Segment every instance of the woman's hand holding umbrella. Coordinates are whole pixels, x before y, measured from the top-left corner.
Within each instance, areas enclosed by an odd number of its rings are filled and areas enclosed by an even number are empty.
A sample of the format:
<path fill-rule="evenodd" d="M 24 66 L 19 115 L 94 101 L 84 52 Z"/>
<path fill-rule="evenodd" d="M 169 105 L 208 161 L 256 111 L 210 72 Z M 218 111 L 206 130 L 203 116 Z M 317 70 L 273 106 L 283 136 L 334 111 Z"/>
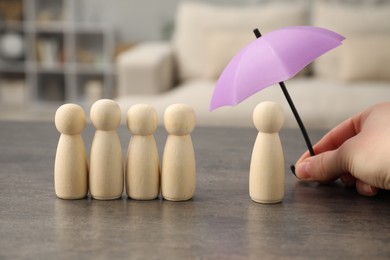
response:
<path fill-rule="evenodd" d="M 327 134 L 314 146 L 315 156 L 310 156 L 308 151 L 297 161 L 296 168 L 296 174 L 298 178 L 308 181 L 316 181 L 324 183 L 332 182 L 340 178 L 343 183 L 348 186 L 355 185 L 358 192 L 363 195 L 370 196 L 376 195 L 379 189 L 390 189 L 390 165 L 389 161 L 390 155 L 390 103 L 382 103 L 369 108 L 357 115 L 345 121 L 336 127 Z"/>

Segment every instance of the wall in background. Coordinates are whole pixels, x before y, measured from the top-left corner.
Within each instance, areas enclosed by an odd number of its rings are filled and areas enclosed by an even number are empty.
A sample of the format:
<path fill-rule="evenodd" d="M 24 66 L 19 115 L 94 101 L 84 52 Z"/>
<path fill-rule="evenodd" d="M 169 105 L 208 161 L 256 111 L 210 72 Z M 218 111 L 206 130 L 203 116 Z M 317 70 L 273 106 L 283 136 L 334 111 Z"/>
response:
<path fill-rule="evenodd" d="M 110 23 L 117 29 L 117 40 L 120 42 L 137 42 L 147 40 L 158 40 L 165 39 L 169 36 L 169 31 L 172 27 L 177 6 L 182 0 L 127 0 L 85 0 L 79 2 L 78 12 L 77 16 L 80 22 L 97 22 Z M 264 0 L 204 0 L 200 2 L 208 2 L 218 4 L 251 4 L 259 2 L 264 2 Z"/>

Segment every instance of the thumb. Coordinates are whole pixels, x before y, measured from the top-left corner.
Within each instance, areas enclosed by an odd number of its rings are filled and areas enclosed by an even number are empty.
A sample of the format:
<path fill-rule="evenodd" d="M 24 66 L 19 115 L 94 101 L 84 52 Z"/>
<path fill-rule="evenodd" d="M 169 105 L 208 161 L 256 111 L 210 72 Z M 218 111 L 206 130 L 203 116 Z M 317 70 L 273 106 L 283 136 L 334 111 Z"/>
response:
<path fill-rule="evenodd" d="M 341 174 L 345 172 L 343 168 L 342 160 L 340 158 L 338 150 L 332 150 L 334 151 L 329 151 L 307 158 L 301 162 L 296 165 L 296 176 L 300 179 L 308 181 L 329 182 L 333 181 L 339 178 Z"/>

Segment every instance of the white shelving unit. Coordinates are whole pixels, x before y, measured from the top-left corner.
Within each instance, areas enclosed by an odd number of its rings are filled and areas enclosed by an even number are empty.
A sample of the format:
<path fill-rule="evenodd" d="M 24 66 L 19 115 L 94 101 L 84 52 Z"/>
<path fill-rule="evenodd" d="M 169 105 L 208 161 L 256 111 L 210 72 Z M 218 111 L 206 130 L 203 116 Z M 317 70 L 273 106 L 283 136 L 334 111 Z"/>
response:
<path fill-rule="evenodd" d="M 113 28 L 103 24 L 82 24 L 76 23 L 75 11 L 77 7 L 77 0 L 0 0 L 0 12 L 2 4 L 19 2 L 23 8 L 20 18 L 16 15 L 10 18 L 0 13 L 0 79 L 19 78 L 25 82 L 26 100 L 34 102 L 91 102 L 99 98 L 110 98 L 115 96 L 114 82 L 115 70 L 112 60 L 114 49 L 114 39 Z M 11 58 L 3 51 L 13 47 L 10 43 L 18 37 L 24 47 L 21 54 Z"/>

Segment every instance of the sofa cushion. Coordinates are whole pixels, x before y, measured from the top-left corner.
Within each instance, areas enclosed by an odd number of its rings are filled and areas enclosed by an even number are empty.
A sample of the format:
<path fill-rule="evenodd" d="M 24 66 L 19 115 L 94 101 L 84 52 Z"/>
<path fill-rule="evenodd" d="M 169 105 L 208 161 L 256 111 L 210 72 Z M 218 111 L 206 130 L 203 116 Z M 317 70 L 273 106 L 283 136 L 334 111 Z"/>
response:
<path fill-rule="evenodd" d="M 344 44 L 317 59 L 314 63 L 314 73 L 318 76 L 341 79 L 347 75 L 341 75 L 340 71 L 341 61 L 341 56 L 348 54 L 343 54 L 344 50 L 349 47 L 347 43 L 350 37 L 357 39 L 362 39 L 372 34 L 390 34 L 390 25 L 389 21 L 390 13 L 390 1 L 356 1 L 353 3 L 350 1 L 317 1 L 314 6 L 313 15 L 313 25 L 327 28 L 343 35 L 346 37 Z"/>
<path fill-rule="evenodd" d="M 345 44 L 345 48 L 342 49 L 340 64 L 340 77 L 345 80 L 390 80 L 390 34 L 388 35 L 371 35 L 360 37 L 351 37 Z"/>
<path fill-rule="evenodd" d="M 331 80 L 314 77 L 302 77 L 292 79 L 286 82 L 287 87 L 301 117 L 307 128 L 330 128 L 368 107 L 376 103 L 387 101 L 390 94 L 390 82 L 371 81 L 345 82 Z M 144 103 L 153 105 L 158 112 L 160 125 L 162 124 L 164 111 L 170 105 L 176 103 L 186 103 L 194 107 L 197 119 L 197 126 L 249 127 L 255 130 L 252 118 L 253 111 L 257 104 L 263 101 L 271 101 L 278 102 L 283 108 L 285 112 L 285 128 L 298 128 L 297 123 L 279 86 L 275 85 L 260 91 L 234 107 L 225 106 L 209 112 L 210 99 L 216 82 L 212 80 L 187 80 L 168 92 L 158 95 L 133 95 L 123 96 L 117 99 L 124 114 L 134 104 Z"/>
<path fill-rule="evenodd" d="M 221 70 L 234 53 L 255 38 L 252 30 L 257 27 L 264 33 L 281 27 L 307 24 L 307 7 L 303 1 L 278 1 L 265 3 L 261 5 L 240 6 L 210 5 L 205 3 L 187 2 L 182 2 L 178 8 L 176 20 L 176 26 L 173 40 L 178 67 L 179 77 L 180 80 L 195 78 L 217 78 Z M 218 49 L 218 44 L 220 47 L 219 52 L 214 53 L 215 49 Z M 207 65 L 210 61 L 213 64 Z"/>
<path fill-rule="evenodd" d="M 234 55 L 242 48 L 249 43 L 255 39 L 254 35 L 250 33 L 246 32 L 242 30 L 216 30 L 210 32 L 207 38 L 208 42 L 205 54 L 204 75 L 208 78 L 217 78 L 222 72 L 225 67 Z"/>

